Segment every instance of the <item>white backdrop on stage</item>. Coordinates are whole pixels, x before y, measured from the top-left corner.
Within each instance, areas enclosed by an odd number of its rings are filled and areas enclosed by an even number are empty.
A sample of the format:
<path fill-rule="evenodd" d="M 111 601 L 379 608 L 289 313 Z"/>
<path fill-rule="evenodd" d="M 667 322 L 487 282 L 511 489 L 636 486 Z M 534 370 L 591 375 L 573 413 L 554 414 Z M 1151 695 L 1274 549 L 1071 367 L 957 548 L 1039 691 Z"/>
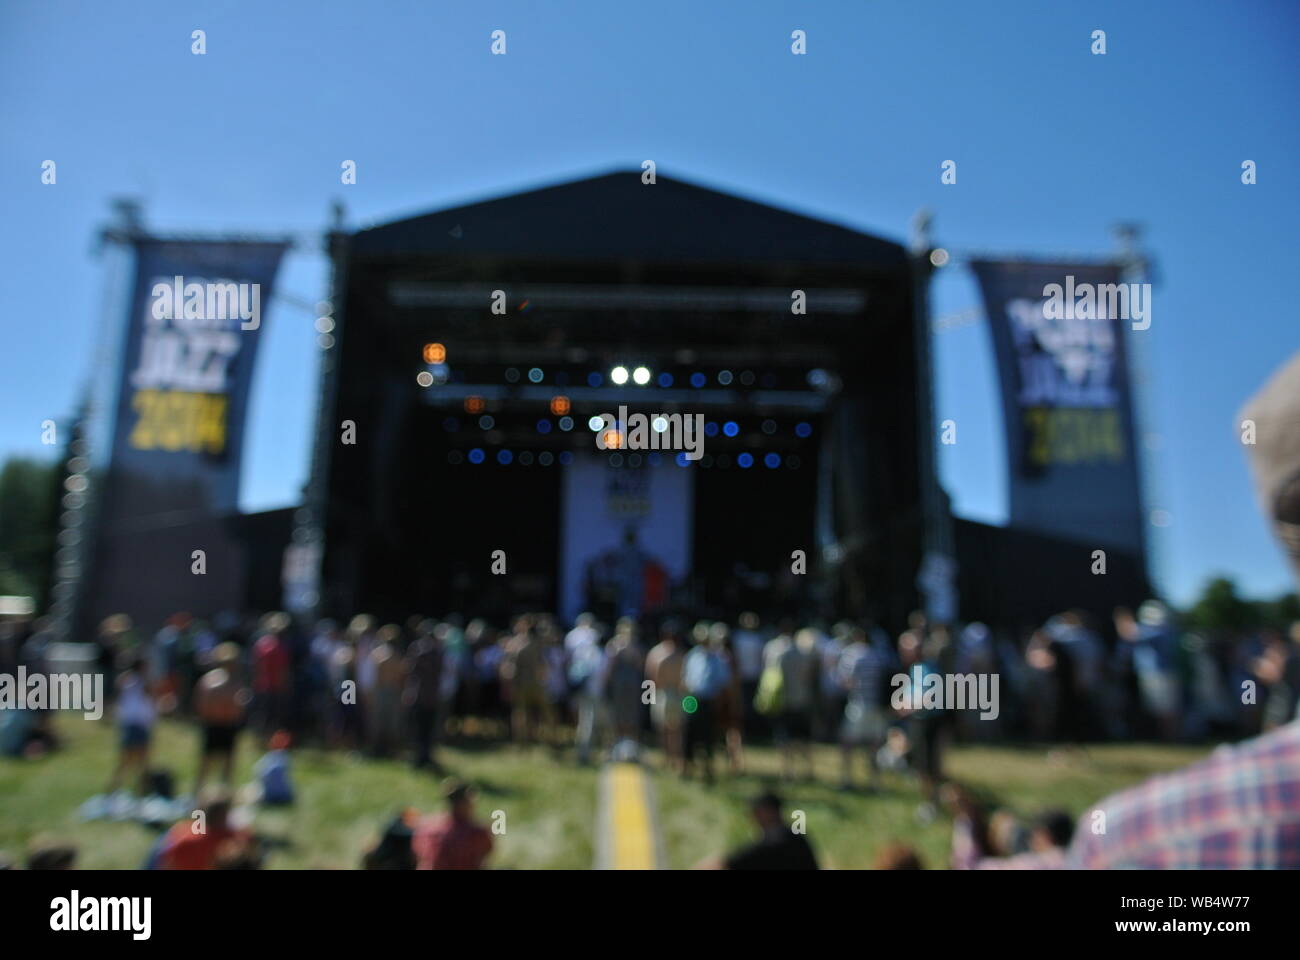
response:
<path fill-rule="evenodd" d="M 664 453 L 658 465 L 636 468 L 608 466 L 605 455 L 579 454 L 564 468 L 561 549 L 561 614 L 568 622 L 585 608 L 589 575 L 594 570 L 617 577 L 625 554 L 624 535 L 629 528 L 636 529 L 636 547 L 675 584 L 690 573 L 693 520 L 693 474 L 696 466 L 679 467 L 670 453 Z"/>

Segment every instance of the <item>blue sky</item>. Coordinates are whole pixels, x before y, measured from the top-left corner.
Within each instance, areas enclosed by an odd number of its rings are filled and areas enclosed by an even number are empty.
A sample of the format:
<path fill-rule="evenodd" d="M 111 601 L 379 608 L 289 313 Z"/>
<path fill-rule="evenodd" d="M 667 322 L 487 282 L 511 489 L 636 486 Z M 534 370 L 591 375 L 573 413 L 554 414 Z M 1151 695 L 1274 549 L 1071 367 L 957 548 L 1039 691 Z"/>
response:
<path fill-rule="evenodd" d="M 112 196 L 139 196 L 150 224 L 163 230 L 309 232 L 323 228 L 331 199 L 343 199 L 353 226 L 653 159 L 660 171 L 902 240 L 917 207 L 933 209 L 937 240 L 957 250 L 1106 255 L 1114 222 L 1138 221 L 1159 267 L 1152 328 L 1142 343 L 1155 451 L 1151 502 L 1173 518 L 1155 537 L 1155 575 L 1174 600 L 1184 601 L 1212 574 L 1233 575 L 1248 595 L 1272 595 L 1292 585 L 1258 510 L 1233 423 L 1246 397 L 1300 345 L 1300 325 L 1292 283 L 1300 196 L 1297 47 L 1300 7 L 1296 2 L 988 3 L 875 0 L 797 6 L 772 2 L 546 3 L 136 2 L 118 5 L 4 0 L 0 15 L 0 298 L 5 348 L 0 351 L 0 455 L 42 455 L 40 422 L 70 413 L 112 318 L 102 309 L 105 267 L 90 251 Z M 305 478 L 316 366 L 311 312 L 279 300 L 269 312 L 256 381 L 241 498 L 246 510 L 292 504 Z M 959 443 L 941 448 L 941 474 L 960 515 L 997 522 L 1006 518 L 1002 431 L 988 339 L 981 321 L 937 333 L 938 416 L 959 421 Z M 286 259 L 279 287 L 311 304 L 324 292 L 321 257 L 303 248 Z M 938 316 L 979 305 L 971 276 L 959 266 L 940 273 L 933 292 Z M 358 161 L 357 185 L 338 183 L 342 160 Z M 492 30 L 506 30 L 508 55 L 489 55 Z M 808 55 L 790 54 L 791 30 L 807 31 Z M 958 184 L 940 185 L 940 163 L 957 160 Z M 58 185 L 40 184 L 41 161 L 57 161 Z M 190 32 L 207 31 L 207 55 L 192 56 Z M 1090 54 L 1092 30 L 1107 31 L 1107 55 Z M 1258 184 L 1240 184 L 1242 160 L 1258 163 Z"/>

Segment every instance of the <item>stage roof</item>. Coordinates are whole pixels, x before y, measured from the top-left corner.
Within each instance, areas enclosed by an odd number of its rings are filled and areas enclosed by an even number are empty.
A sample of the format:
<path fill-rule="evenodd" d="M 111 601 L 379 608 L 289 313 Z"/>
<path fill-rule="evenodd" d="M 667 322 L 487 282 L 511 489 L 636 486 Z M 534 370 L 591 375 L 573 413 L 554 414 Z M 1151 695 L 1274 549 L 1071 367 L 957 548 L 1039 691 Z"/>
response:
<path fill-rule="evenodd" d="M 906 265 L 906 251 L 898 244 L 843 227 L 660 175 L 654 185 L 643 184 L 639 168 L 551 186 L 408 218 L 354 233 L 351 243 L 353 255 L 367 257 L 434 255 L 669 262 L 842 264 L 852 268 L 896 269 Z"/>

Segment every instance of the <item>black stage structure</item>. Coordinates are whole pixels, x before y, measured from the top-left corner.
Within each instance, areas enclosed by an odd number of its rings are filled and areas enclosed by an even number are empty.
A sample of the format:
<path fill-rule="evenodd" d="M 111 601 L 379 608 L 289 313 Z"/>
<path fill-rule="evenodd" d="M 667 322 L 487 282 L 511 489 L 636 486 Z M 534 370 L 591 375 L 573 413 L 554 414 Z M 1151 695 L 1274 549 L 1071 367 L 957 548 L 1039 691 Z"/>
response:
<path fill-rule="evenodd" d="M 600 507 L 565 475 L 595 458 L 605 500 L 628 506 L 629 527 L 654 521 L 637 492 L 647 471 L 690 473 L 686 496 L 671 507 L 691 515 L 685 561 L 661 605 L 725 615 L 743 608 L 872 617 L 895 629 L 918 603 L 915 579 L 928 535 L 943 519 L 932 466 L 928 332 L 918 330 L 921 258 L 884 239 L 666 177 L 644 184 L 640 170 L 604 175 L 332 235 L 334 325 L 323 366 L 319 422 L 308 501 L 296 517 L 295 542 L 322 546 L 320 588 L 306 612 L 340 617 L 364 610 L 388 619 L 415 613 L 501 616 L 517 610 L 564 608 L 561 555 Z M 711 426 L 701 459 L 679 467 L 675 453 L 599 449 L 589 419 L 623 406 L 630 412 L 702 414 Z M 790 573 L 796 549 L 806 552 L 807 574 Z M 493 573 L 493 551 L 504 551 L 507 574 Z M 806 297 L 806 313 L 792 312 L 797 290 Z"/>

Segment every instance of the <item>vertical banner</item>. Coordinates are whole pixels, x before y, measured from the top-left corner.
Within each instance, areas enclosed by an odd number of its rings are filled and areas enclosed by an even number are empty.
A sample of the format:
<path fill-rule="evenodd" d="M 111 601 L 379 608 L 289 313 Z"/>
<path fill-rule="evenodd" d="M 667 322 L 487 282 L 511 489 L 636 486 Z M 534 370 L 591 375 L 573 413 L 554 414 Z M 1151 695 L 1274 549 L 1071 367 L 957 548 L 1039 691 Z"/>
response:
<path fill-rule="evenodd" d="M 285 243 L 178 241 L 146 238 L 135 242 L 136 274 L 121 354 L 110 457 L 100 494 L 94 582 L 88 611 L 93 617 L 121 610 L 149 624 L 180 609 L 206 616 L 242 601 L 243 555 L 223 520 L 237 511 L 244 426 L 257 347 Z"/>
<path fill-rule="evenodd" d="M 1143 557 L 1144 535 L 1131 390 L 1124 337 L 1126 328 L 1145 329 L 1151 320 L 1150 285 L 1121 282 L 1121 267 L 1113 264 L 1061 264 L 977 261 L 971 264 L 981 286 L 999 372 L 1006 433 L 1011 525 L 1101 548 L 1112 547 Z"/>

